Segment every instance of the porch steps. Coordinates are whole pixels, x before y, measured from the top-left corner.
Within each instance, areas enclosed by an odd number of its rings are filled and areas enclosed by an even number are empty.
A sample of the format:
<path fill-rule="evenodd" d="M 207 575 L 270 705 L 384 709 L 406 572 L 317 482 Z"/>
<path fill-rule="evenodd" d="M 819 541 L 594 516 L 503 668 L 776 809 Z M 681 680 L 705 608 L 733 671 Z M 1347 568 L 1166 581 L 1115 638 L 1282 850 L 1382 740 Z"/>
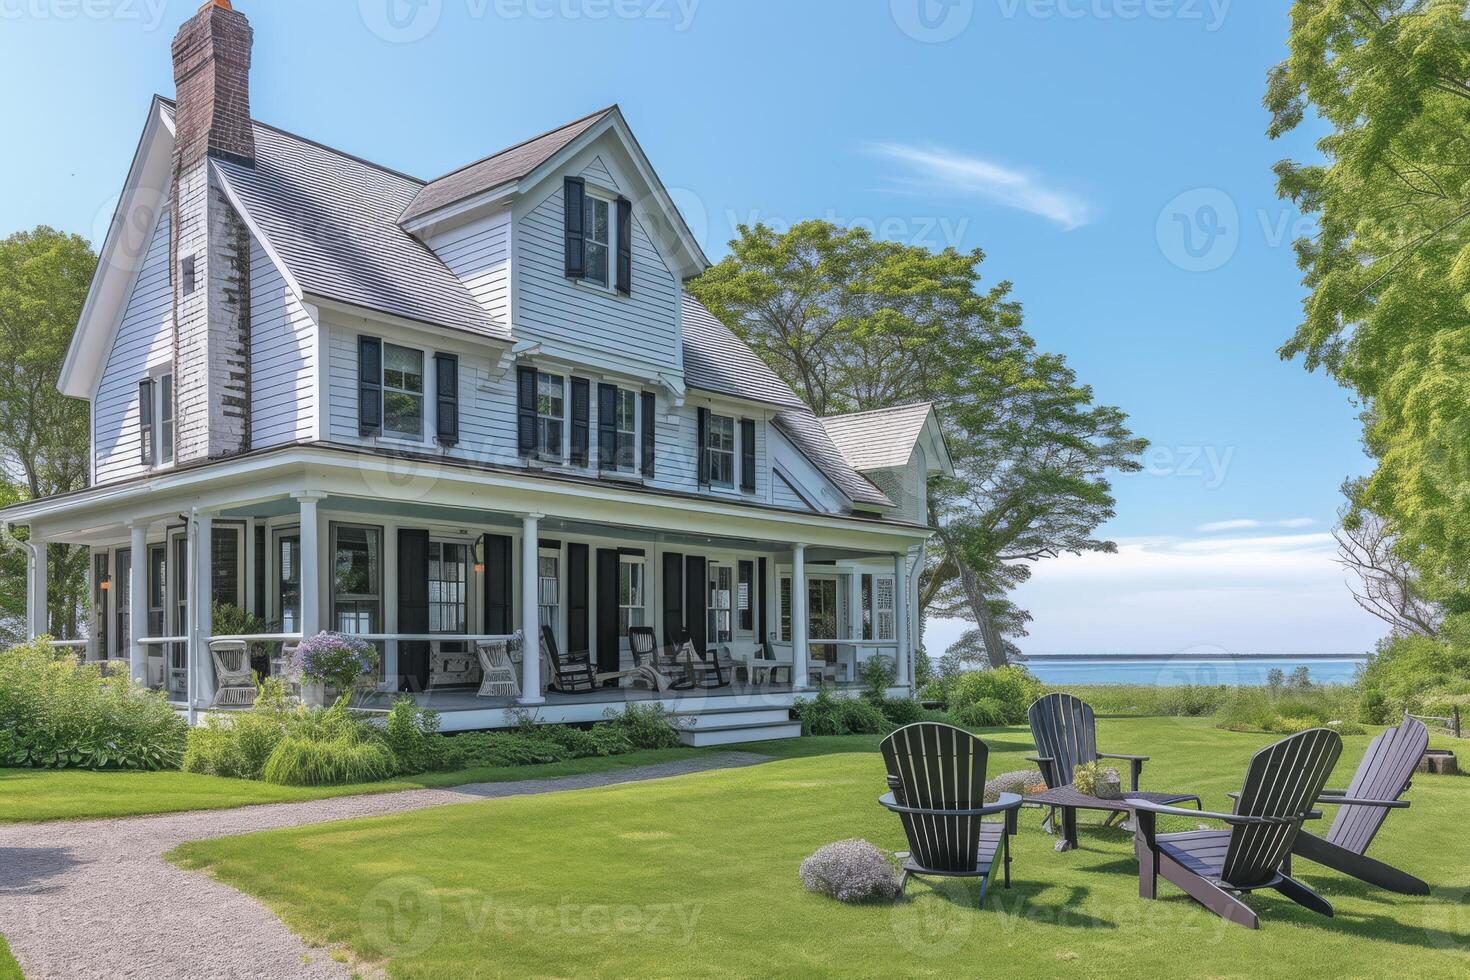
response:
<path fill-rule="evenodd" d="M 800 722 L 791 721 L 789 709 L 785 707 L 757 708 L 732 707 L 675 713 L 681 724 L 680 740 L 683 744 L 691 746 L 712 746 L 800 737 L 801 732 Z"/>

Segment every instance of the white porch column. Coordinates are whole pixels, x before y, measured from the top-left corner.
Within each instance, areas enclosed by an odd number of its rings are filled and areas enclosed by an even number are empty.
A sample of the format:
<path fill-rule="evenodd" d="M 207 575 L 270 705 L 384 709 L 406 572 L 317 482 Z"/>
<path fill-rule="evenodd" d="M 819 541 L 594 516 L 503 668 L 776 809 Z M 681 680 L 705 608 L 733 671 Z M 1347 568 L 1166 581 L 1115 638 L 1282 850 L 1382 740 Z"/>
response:
<path fill-rule="evenodd" d="M 910 687 L 910 675 L 908 666 L 912 655 L 912 639 L 909 624 L 909 592 L 908 557 L 907 553 L 898 553 L 895 557 L 895 585 L 894 589 L 895 619 L 895 638 L 899 644 L 895 652 L 896 681 L 900 686 Z"/>
<path fill-rule="evenodd" d="M 809 685 L 809 669 L 808 642 L 809 638 L 806 579 L 805 574 L 805 544 L 799 543 L 793 546 L 792 565 L 791 608 L 790 612 L 793 656 L 793 687 L 798 690 L 806 689 Z"/>
<path fill-rule="evenodd" d="M 303 638 L 314 636 L 321 630 L 321 611 L 320 529 L 318 507 L 322 495 L 314 493 L 297 494 L 300 511 L 300 598 L 301 606 L 300 627 Z"/>
<path fill-rule="evenodd" d="M 521 705 L 537 705 L 545 702 L 541 687 L 541 659 L 538 592 L 539 520 L 543 515 L 532 513 L 523 517 L 522 547 L 521 626 L 523 633 L 522 662 L 523 671 Z"/>
<path fill-rule="evenodd" d="M 27 569 L 27 626 L 29 638 L 33 639 L 49 634 L 48 595 L 48 563 L 46 542 L 33 535 L 26 547 L 28 556 Z"/>
<path fill-rule="evenodd" d="M 192 576 L 189 596 L 194 618 L 191 636 L 192 645 L 190 666 L 194 676 L 192 706 L 198 708 L 208 707 L 214 697 L 216 681 L 209 642 L 213 635 L 212 612 L 212 515 L 197 515 L 193 521 L 194 539 L 191 543 Z"/>
<path fill-rule="evenodd" d="M 147 547 L 147 523 L 130 524 L 130 551 L 131 557 L 129 618 L 131 633 L 128 646 L 130 675 L 134 683 L 146 685 L 148 681 L 147 662 L 147 648 L 139 641 L 147 635 L 147 618 L 148 604 L 147 585 L 149 566 Z"/>

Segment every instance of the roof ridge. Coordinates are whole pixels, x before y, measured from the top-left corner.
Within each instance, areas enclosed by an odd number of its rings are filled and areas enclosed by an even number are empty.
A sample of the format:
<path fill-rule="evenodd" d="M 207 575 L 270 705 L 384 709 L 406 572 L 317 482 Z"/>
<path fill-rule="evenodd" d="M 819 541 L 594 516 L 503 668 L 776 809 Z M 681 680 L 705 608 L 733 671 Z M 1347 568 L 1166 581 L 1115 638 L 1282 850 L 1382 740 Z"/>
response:
<path fill-rule="evenodd" d="M 600 115 L 604 115 L 620 108 L 617 102 L 578 118 L 554 127 L 510 145 L 423 182 L 426 186 L 437 183 L 473 168 L 481 164 L 546 137 L 572 127 Z"/>
<path fill-rule="evenodd" d="M 925 400 L 886 407 L 818 417 L 823 421 L 827 421 L 856 418 L 862 416 L 889 413 L 908 409 L 924 407 L 932 409 L 938 404 L 931 400 Z"/>
<path fill-rule="evenodd" d="M 251 124 L 318 148 L 327 152 L 410 182 L 422 187 L 428 184 L 425 180 L 313 139 L 252 117 Z M 176 100 L 155 93 L 155 98 L 161 103 L 176 111 L 177 107 Z"/>

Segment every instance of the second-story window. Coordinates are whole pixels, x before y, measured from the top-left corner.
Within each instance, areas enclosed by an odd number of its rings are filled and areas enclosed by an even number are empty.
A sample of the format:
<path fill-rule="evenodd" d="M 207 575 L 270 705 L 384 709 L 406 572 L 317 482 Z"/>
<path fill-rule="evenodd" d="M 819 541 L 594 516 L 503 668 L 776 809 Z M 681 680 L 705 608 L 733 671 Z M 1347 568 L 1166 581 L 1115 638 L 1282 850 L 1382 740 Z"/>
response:
<path fill-rule="evenodd" d="M 610 202 L 588 194 L 585 198 L 584 215 L 586 272 L 583 280 L 607 287 L 609 280 L 609 260 L 611 240 Z"/>
<path fill-rule="evenodd" d="M 565 412 L 564 381 L 562 377 L 543 373 L 537 373 L 537 441 L 538 453 L 542 459 L 558 461 L 562 459 L 563 431 Z"/>
<path fill-rule="evenodd" d="M 421 350 L 384 343 L 383 348 L 383 427 L 386 435 L 417 439 L 423 438 L 424 402 L 424 356 Z"/>
<path fill-rule="evenodd" d="M 616 465 L 619 470 L 632 472 L 637 470 L 639 445 L 638 436 L 638 392 L 626 389 L 618 389 L 616 404 L 617 454 Z"/>
<path fill-rule="evenodd" d="M 164 464 L 173 463 L 175 448 L 175 432 L 174 409 L 173 376 L 170 372 L 160 375 L 157 388 L 159 401 L 158 410 L 155 416 L 158 421 L 158 431 L 159 463 Z"/>
<path fill-rule="evenodd" d="M 709 481 L 712 485 L 722 487 L 733 487 L 735 480 L 735 456 L 736 452 L 735 431 L 735 421 L 733 417 L 710 414 L 709 419 L 709 427 L 707 448 Z"/>

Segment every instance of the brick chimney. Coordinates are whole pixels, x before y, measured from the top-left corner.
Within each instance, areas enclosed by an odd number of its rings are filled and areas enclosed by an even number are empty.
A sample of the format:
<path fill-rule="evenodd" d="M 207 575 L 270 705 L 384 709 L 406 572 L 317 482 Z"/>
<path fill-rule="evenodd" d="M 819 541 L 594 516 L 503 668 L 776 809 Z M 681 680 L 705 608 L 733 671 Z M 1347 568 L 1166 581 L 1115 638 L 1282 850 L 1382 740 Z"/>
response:
<path fill-rule="evenodd" d="M 178 162 L 185 169 L 209 154 L 253 166 L 255 155 L 249 96 L 249 78 L 253 31 L 246 17 L 233 9 L 229 0 L 210 0 L 180 29 L 172 45 L 177 101 L 176 130 Z"/>
<path fill-rule="evenodd" d="M 250 449 L 250 262 L 252 242 L 247 226 L 228 201 L 213 160 L 254 167 L 256 156 L 249 102 L 249 76 L 253 32 L 246 18 L 226 0 L 210 0 L 179 30 L 172 47 L 176 93 L 174 164 L 171 207 L 176 445 L 176 460 L 183 464 L 242 453 Z"/>

